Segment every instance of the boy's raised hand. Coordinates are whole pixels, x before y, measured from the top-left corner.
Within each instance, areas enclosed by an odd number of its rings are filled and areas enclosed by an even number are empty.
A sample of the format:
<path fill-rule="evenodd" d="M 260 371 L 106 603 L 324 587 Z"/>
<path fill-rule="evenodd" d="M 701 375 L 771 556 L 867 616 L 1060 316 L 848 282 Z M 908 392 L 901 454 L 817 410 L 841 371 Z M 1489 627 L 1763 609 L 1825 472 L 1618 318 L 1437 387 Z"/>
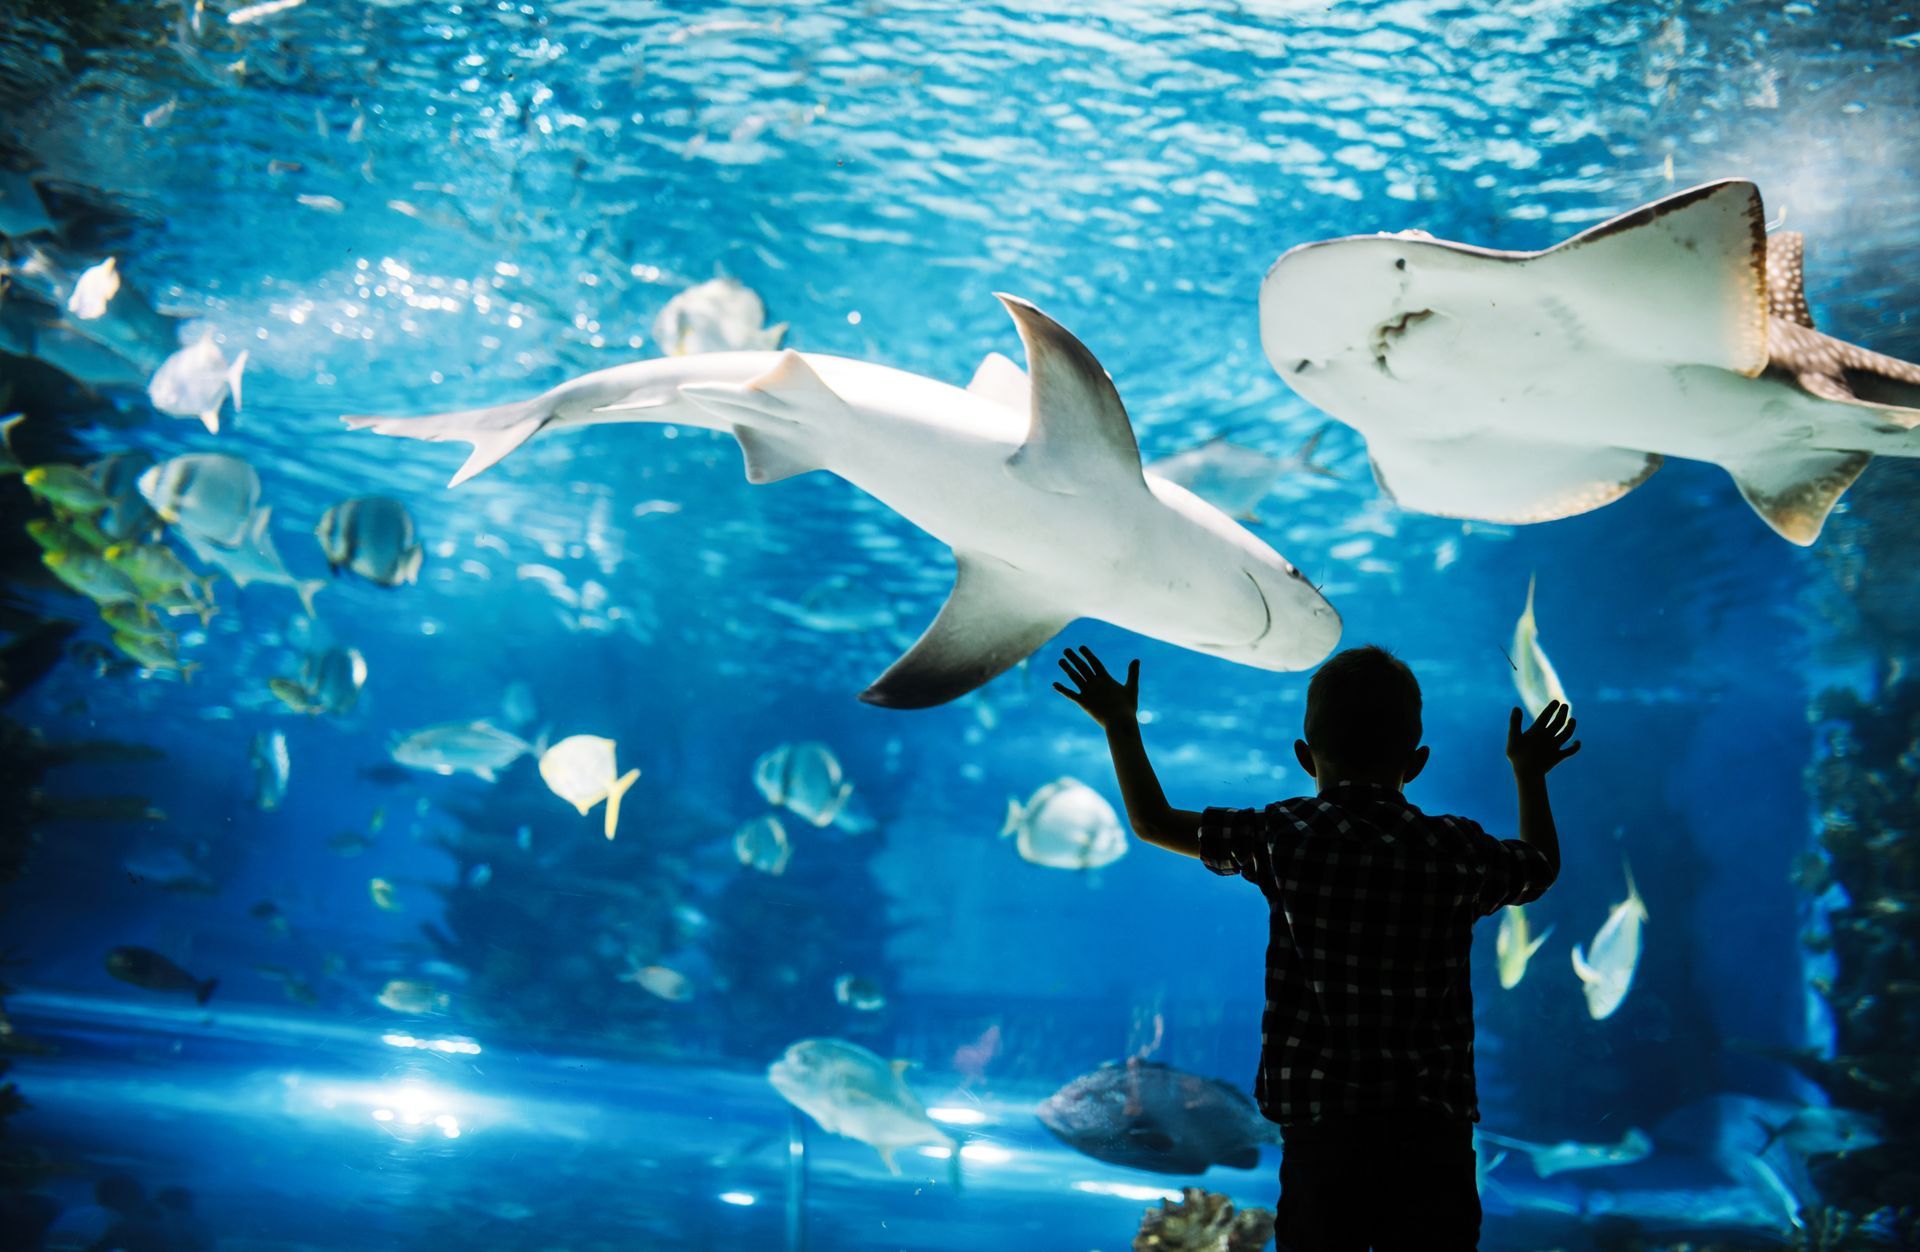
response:
<path fill-rule="evenodd" d="M 1511 711 L 1507 751 L 1508 758 L 1516 774 L 1543 776 L 1561 762 L 1577 753 L 1582 745 L 1577 741 L 1569 742 L 1577 723 L 1570 715 L 1570 707 L 1559 701 L 1551 701 L 1527 730 L 1522 730 L 1522 710 L 1516 707 Z"/>
<path fill-rule="evenodd" d="M 1076 651 L 1070 648 L 1063 653 L 1060 665 L 1075 685 L 1074 690 L 1056 681 L 1053 688 L 1077 704 L 1105 729 L 1134 720 L 1137 714 L 1139 663 L 1137 659 L 1130 662 L 1125 684 L 1114 679 L 1091 650 L 1083 646 Z"/>

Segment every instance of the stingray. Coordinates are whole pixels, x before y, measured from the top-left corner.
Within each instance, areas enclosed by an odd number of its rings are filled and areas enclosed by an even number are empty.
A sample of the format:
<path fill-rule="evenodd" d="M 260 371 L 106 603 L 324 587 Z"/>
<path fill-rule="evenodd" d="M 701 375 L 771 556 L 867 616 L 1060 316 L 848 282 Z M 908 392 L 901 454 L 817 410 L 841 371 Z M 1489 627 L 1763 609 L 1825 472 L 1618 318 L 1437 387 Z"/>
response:
<path fill-rule="evenodd" d="M 1680 192 L 1592 228 L 1544 252 L 1505 252 L 1436 240 L 1422 232 L 1349 237 L 1295 247 L 1270 268 L 1259 294 L 1263 347 L 1274 368 L 1304 398 L 1366 436 L 1377 482 L 1403 508 L 1444 516 L 1517 524 L 1556 520 L 1608 505 L 1646 480 L 1668 456 L 1712 462 L 1728 470 L 1748 503 L 1778 534 L 1800 545 L 1813 544 L 1832 508 L 1874 455 L 1920 456 L 1920 367 L 1822 334 L 1815 328 L 1803 290 L 1804 238 L 1795 231 L 1766 236 L 1760 191 L 1750 182 L 1729 179 Z"/>

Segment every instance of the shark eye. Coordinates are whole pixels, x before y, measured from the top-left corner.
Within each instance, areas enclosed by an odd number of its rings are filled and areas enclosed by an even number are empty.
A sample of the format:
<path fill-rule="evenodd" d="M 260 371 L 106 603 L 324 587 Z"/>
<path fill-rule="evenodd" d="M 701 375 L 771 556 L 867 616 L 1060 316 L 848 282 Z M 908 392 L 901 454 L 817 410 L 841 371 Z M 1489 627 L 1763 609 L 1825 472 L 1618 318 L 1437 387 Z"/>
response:
<path fill-rule="evenodd" d="M 1395 269 L 1404 271 L 1406 268 L 1406 260 L 1403 256 L 1402 258 L 1397 258 L 1395 262 Z"/>

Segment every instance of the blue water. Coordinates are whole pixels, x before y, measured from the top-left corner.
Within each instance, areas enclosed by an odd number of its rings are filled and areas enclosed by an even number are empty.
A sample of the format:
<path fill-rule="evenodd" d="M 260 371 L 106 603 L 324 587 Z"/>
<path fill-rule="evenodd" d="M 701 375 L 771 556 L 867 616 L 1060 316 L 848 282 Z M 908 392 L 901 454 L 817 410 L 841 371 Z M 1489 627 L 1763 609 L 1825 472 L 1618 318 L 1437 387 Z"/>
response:
<path fill-rule="evenodd" d="M 1192 1183 L 1271 1206 L 1277 1162 L 1179 1179 L 1099 1164 L 1048 1136 L 1031 1107 L 1077 1074 L 1134 1053 L 1245 1085 L 1257 1058 L 1265 908 L 1257 892 L 1145 845 L 1087 874 L 1028 865 L 998 836 L 1008 799 L 1070 774 L 1119 802 L 1098 729 L 1052 693 L 1048 651 L 956 705 L 894 713 L 854 699 L 938 611 L 953 574 L 942 546 L 829 474 L 750 487 L 730 438 L 631 424 L 544 436 L 454 491 L 455 449 L 348 432 L 342 413 L 425 413 L 523 398 L 585 371 L 653 355 L 652 318 L 676 291 L 724 272 L 757 291 L 796 349 L 861 358 L 963 384 L 984 353 L 1022 354 L 994 291 L 1027 296 L 1081 338 L 1113 376 L 1149 460 L 1222 436 L 1285 457 L 1328 421 L 1277 378 L 1258 346 L 1258 279 L 1288 246 L 1407 226 L 1487 247 L 1537 249 L 1678 188 L 1745 176 L 1809 243 L 1808 293 L 1821 329 L 1893 356 L 1920 358 L 1912 259 L 1920 210 L 1920 11 L 1889 4 L 863 4 L 425 3 L 316 0 L 238 27 L 153 4 L 11 5 L 3 16 L 8 168 L 34 171 L 65 246 L 119 268 L 155 304 L 249 353 L 242 411 L 218 434 L 151 411 L 136 386 L 34 413 L 98 454 L 225 451 L 258 468 L 280 552 L 300 578 L 327 576 L 312 527 L 337 500 L 380 493 L 406 502 L 427 548 L 418 586 L 332 580 L 310 621 L 284 588 L 220 586 L 214 620 L 181 635 L 192 681 L 63 663 L 5 711 L 54 742 L 115 739 L 164 755 L 59 764 L 41 784 L 52 797 L 143 796 L 164 821 L 43 821 L 0 923 L 14 1029 L 44 1042 L 9 1073 L 31 1105 L 8 1131 L 55 1166 L 36 1186 L 74 1216 L 104 1174 L 190 1187 L 223 1248 L 1124 1248 L 1149 1200 Z M 1835 682 L 1872 692 L 1904 654 L 1902 582 L 1868 596 L 1911 529 L 1904 466 L 1880 459 L 1810 551 L 1780 541 L 1714 466 L 1679 461 L 1604 510 L 1523 529 L 1405 513 L 1374 485 L 1359 434 L 1334 422 L 1320 448 L 1336 478 L 1286 474 L 1250 523 L 1340 609 L 1344 644 L 1390 644 L 1421 677 L 1433 763 L 1411 799 L 1512 829 L 1502 735 L 1514 692 L 1504 653 L 1533 575 L 1543 638 L 1579 710 L 1584 753 L 1553 777 L 1566 871 L 1531 920 L 1556 932 L 1517 989 L 1494 982 L 1492 920 L 1475 947 L 1484 1126 L 1525 1140 L 1612 1143 L 1731 1093 L 1795 1105 L 1831 1099 L 1779 1054 L 1837 1047 L 1802 928 L 1819 912 L 1792 876 L 1819 816 L 1804 776 L 1824 750 L 1808 705 Z M 1661 1247 L 1716 1237 L 1782 1246 L 1840 1183 L 1788 1202 L 1676 1129 L 1641 1163 L 1539 1179 L 1516 1157 L 1489 1175 L 1486 1248 Z M 1061 637 L 1142 664 L 1147 743 L 1174 804 L 1260 804 L 1310 787 L 1292 758 L 1307 676 L 1252 671 L 1084 621 Z M 866 1147 L 811 1126 L 763 1080 L 766 1064 L 802 1037 L 840 1037 L 915 1063 L 908 1082 L 929 1107 L 965 1110 L 959 1164 L 907 1150 L 897 1177 Z M 383 771 L 395 736 L 441 721 L 496 719 L 511 688 L 533 697 L 525 733 L 608 735 L 640 775 L 611 844 L 518 761 L 496 781 Z M 832 747 L 873 830 L 792 830 L 793 863 L 778 879 L 741 867 L 730 835 L 768 807 L 751 780 L 762 752 L 801 739 Z M 1648 904 L 1646 951 L 1623 1009 L 1591 1021 L 1566 956 L 1623 896 L 1627 862 Z M 327 645 L 358 648 L 370 675 L 353 713 L 303 718 L 267 689 Z M 155 948 L 221 986 L 206 1009 L 110 979 L 101 960 L 122 944 Z M 839 576 L 891 605 L 892 628 L 823 632 L 776 611 Z M 184 897 L 127 874 L 129 858 L 190 847 L 219 890 Z M 249 743 L 278 728 L 292 760 L 284 804 L 258 807 Z M 628 949 L 686 972 L 695 994 L 674 1004 L 618 980 Z M 429 981 L 449 996 L 436 1014 L 398 1014 L 375 999 L 390 979 Z M 83 599 L 29 586 L 29 603 L 105 636 Z M 866 1014 L 835 1001 L 834 978 L 872 978 L 888 1003 Z M 316 1002 L 294 1003 L 256 964 L 296 970 Z M 385 822 L 356 857 L 326 842 Z M 397 1045 L 391 1037 L 471 1043 L 457 1053 Z M 370 878 L 392 883 L 399 909 L 375 907 Z"/>

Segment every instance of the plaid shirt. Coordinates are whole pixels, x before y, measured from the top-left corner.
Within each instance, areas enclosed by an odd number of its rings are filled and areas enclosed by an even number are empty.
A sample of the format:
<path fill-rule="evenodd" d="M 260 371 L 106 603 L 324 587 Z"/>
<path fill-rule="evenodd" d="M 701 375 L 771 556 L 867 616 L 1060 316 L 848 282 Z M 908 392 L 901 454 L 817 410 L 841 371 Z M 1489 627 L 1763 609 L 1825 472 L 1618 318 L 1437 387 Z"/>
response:
<path fill-rule="evenodd" d="M 1207 809 L 1198 832 L 1201 858 L 1215 874 L 1244 876 L 1263 890 L 1271 910 L 1257 1098 L 1267 1117 L 1284 1125 L 1349 1113 L 1425 1106 L 1477 1122 L 1469 961 L 1472 924 L 1503 906 L 1534 900 L 1550 882 L 1544 854 L 1517 840 L 1497 841 L 1468 819 L 1426 816 L 1391 788 L 1347 782 L 1318 797 L 1294 798 L 1262 809 Z"/>

